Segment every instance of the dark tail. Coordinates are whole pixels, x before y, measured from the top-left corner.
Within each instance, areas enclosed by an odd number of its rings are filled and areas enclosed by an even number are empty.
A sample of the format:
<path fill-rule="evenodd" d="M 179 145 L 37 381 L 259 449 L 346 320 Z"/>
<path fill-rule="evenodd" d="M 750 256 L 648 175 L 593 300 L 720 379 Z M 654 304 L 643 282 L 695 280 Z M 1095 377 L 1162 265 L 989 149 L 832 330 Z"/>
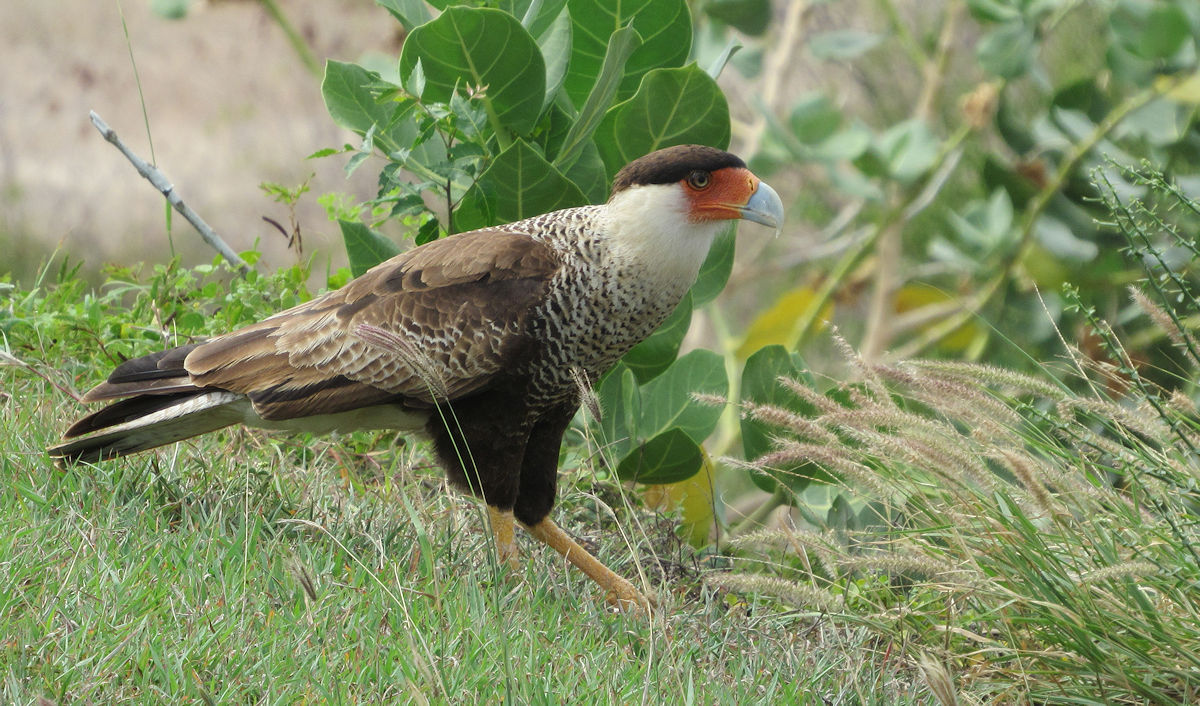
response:
<path fill-rule="evenodd" d="M 106 381 L 84 395 L 82 401 L 118 400 L 76 422 L 64 434 L 65 442 L 49 448 L 49 454 L 61 465 L 78 462 L 94 462 L 142 451 L 212 431 L 242 421 L 248 402 L 243 395 L 213 388 L 200 388 L 192 385 L 182 362 L 194 344 L 130 360 L 117 367 Z"/>

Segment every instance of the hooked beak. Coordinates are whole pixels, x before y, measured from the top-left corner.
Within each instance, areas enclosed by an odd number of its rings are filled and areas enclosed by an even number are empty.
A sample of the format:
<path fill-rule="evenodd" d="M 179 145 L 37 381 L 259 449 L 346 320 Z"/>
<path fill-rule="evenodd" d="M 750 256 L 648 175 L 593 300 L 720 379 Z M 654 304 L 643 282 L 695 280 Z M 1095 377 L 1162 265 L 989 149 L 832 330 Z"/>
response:
<path fill-rule="evenodd" d="M 746 204 L 738 209 L 741 218 L 774 228 L 778 235 L 784 220 L 783 204 L 778 194 L 765 182 L 759 181 L 757 188 Z"/>

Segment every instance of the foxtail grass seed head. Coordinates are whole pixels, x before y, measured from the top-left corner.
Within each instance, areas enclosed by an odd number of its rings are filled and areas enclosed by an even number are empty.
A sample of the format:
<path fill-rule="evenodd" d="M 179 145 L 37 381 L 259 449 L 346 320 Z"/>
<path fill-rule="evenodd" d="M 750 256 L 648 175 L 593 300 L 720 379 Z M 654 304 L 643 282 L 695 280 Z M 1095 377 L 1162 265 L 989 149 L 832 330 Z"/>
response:
<path fill-rule="evenodd" d="M 354 328 L 354 335 L 369 344 L 398 356 L 417 376 L 427 387 L 433 400 L 446 400 L 449 396 L 448 386 L 440 373 L 442 367 L 425 352 L 417 347 L 409 340 L 394 332 L 367 324 L 360 324 Z"/>
<path fill-rule="evenodd" d="M 587 372 L 578 366 L 571 366 L 570 371 L 571 377 L 577 388 L 582 405 L 587 410 L 592 419 L 598 421 L 602 419 L 602 411 L 598 396 L 595 392 Z"/>
<path fill-rule="evenodd" d="M 776 381 L 802 400 L 809 403 L 823 413 L 831 413 L 839 411 L 844 408 L 838 403 L 810 387 L 802 381 L 784 376 L 779 376 Z"/>
<path fill-rule="evenodd" d="M 1025 488 L 1034 503 L 1040 512 L 1048 516 L 1059 514 L 1059 510 L 1050 492 L 1042 481 L 1043 469 L 1037 460 L 1026 454 L 1007 449 L 995 449 L 995 457 L 999 458 Z"/>
<path fill-rule="evenodd" d="M 734 592 L 772 597 L 794 607 L 820 613 L 830 613 L 836 611 L 840 602 L 837 597 L 822 589 L 776 577 L 754 574 L 717 573 L 707 575 L 704 580 L 708 585 Z"/>
<path fill-rule="evenodd" d="M 1094 584 L 1117 579 L 1142 579 L 1159 574 L 1161 570 L 1152 563 L 1144 561 L 1129 561 L 1092 570 L 1080 574 L 1077 580 L 1082 584 Z"/>
<path fill-rule="evenodd" d="M 1050 383 L 1043 379 L 990 365 L 955 361 L 929 360 L 914 360 L 903 363 L 904 367 L 911 367 L 965 380 L 1010 391 L 1016 394 L 1030 394 L 1051 399 L 1061 399 L 1067 394 L 1064 389 Z"/>
<path fill-rule="evenodd" d="M 1138 287 L 1130 286 L 1128 290 L 1135 305 L 1153 321 L 1155 325 L 1163 331 L 1174 344 L 1182 348 L 1196 348 L 1195 341 L 1190 333 L 1180 328 L 1176 320 L 1165 310 L 1149 298 Z"/>
<path fill-rule="evenodd" d="M 832 444 L 839 443 L 837 436 L 823 427 L 816 421 L 803 416 L 787 409 L 773 405 L 758 404 L 753 402 L 745 402 L 742 406 L 744 413 L 756 421 L 776 427 L 786 429 L 798 435 L 826 443 Z"/>
<path fill-rule="evenodd" d="M 922 652 L 917 660 L 917 666 L 922 678 L 941 706 L 958 706 L 959 701 L 953 679 L 948 669 L 943 662 L 926 652 Z"/>
<path fill-rule="evenodd" d="M 724 407 L 729 404 L 729 400 L 727 396 L 708 393 L 696 392 L 691 392 L 691 399 L 695 402 L 706 406 L 717 407 Z"/>

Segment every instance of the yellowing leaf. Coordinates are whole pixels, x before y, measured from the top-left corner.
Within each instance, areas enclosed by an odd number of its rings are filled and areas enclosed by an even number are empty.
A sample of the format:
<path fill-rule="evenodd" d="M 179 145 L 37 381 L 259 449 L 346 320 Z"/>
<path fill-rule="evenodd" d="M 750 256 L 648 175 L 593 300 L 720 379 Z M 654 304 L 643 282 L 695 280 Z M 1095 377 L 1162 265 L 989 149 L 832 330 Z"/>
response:
<path fill-rule="evenodd" d="M 1163 91 L 1166 97 L 1176 102 L 1195 105 L 1200 103 L 1200 71 L 1172 85 L 1174 78 L 1167 76 L 1161 76 L 1156 79 L 1156 89 Z"/>
<path fill-rule="evenodd" d="M 909 284 L 896 293 L 894 305 L 895 311 L 899 314 L 916 310 L 928 306 L 942 304 L 953 299 L 951 295 L 942 290 L 922 284 Z M 963 351 L 978 337 L 980 332 L 978 324 L 973 321 L 969 321 L 957 329 L 950 335 L 943 339 L 939 345 L 942 349 L 950 351 Z M 936 320 L 930 322 L 927 326 L 937 325 L 941 322 Z"/>
<path fill-rule="evenodd" d="M 699 547 L 705 545 L 708 541 L 714 518 L 713 511 L 713 463 L 701 446 L 702 460 L 700 470 L 694 475 L 686 480 L 671 484 L 646 486 L 645 499 L 650 507 L 661 510 L 669 510 L 677 507 L 681 509 L 683 525 L 687 532 L 688 541 L 694 546 Z"/>
<path fill-rule="evenodd" d="M 778 298 L 772 306 L 758 316 L 749 327 L 742 343 L 737 350 L 737 357 L 743 360 L 756 351 L 768 345 L 782 345 L 790 350 L 796 346 L 796 337 L 805 317 L 809 316 L 810 309 L 815 303 L 815 292 L 811 287 L 803 286 L 788 291 Z M 817 321 L 813 328 L 814 332 L 825 329 L 832 316 L 833 308 L 832 303 L 826 303 L 817 315 Z"/>

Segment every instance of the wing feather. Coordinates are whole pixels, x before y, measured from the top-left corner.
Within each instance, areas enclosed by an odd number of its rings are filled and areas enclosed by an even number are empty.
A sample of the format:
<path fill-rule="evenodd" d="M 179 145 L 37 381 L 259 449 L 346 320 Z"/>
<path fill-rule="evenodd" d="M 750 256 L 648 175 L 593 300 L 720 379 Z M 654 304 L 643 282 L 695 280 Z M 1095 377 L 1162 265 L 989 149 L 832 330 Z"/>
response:
<path fill-rule="evenodd" d="M 399 398 L 415 406 L 428 406 L 443 399 L 454 399 L 486 387 L 495 375 L 529 353 L 527 323 L 530 312 L 543 297 L 560 260 L 548 246 L 526 235 L 495 228 L 465 233 L 428 244 L 387 260 L 338 290 L 196 347 L 183 362 L 194 386 L 219 388 L 248 395 L 262 418 L 275 420 L 343 411 Z M 385 332 L 389 346 L 360 334 L 363 328 Z"/>

